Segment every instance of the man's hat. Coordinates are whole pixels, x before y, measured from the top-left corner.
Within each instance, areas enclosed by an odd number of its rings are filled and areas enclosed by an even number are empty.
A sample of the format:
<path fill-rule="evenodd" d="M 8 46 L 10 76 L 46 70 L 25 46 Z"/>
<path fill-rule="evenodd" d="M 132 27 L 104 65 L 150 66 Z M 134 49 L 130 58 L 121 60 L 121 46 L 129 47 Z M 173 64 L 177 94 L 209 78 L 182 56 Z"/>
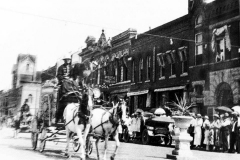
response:
<path fill-rule="evenodd" d="M 214 117 L 219 118 L 219 115 L 218 114 L 214 114 Z"/>
<path fill-rule="evenodd" d="M 209 118 L 207 115 L 203 117 L 206 119 L 210 119 Z"/>
<path fill-rule="evenodd" d="M 63 59 L 63 60 L 68 59 L 72 60 L 71 59 L 71 56 L 68 54 L 64 56 Z"/>
<path fill-rule="evenodd" d="M 235 112 L 233 112 L 231 113 L 233 117 L 238 117 L 239 115 L 239 113 Z"/>
<path fill-rule="evenodd" d="M 197 118 L 201 118 L 202 117 L 201 114 L 197 114 Z"/>

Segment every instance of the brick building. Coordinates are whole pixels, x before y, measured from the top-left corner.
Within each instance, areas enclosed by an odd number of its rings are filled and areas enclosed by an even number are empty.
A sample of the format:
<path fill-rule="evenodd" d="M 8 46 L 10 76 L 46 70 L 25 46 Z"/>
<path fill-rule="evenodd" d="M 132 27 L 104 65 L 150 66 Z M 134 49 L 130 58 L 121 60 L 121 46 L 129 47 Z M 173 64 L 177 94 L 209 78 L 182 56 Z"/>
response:
<path fill-rule="evenodd" d="M 199 112 L 212 116 L 214 112 L 214 108 L 217 106 L 226 106 L 230 107 L 239 104 L 239 80 L 240 66 L 239 62 L 240 58 L 239 41 L 239 30 L 240 28 L 239 23 L 240 19 L 239 10 L 239 0 L 219 0 L 209 3 L 204 3 L 204 1 L 198 0 L 189 1 L 189 14 L 191 29 L 191 39 L 195 39 L 196 43 L 194 45 L 190 45 L 189 52 L 190 53 L 189 60 L 190 79 L 195 92 L 190 93 L 191 100 L 197 104 Z"/>
<path fill-rule="evenodd" d="M 172 102 L 176 99 L 175 95 L 182 97 L 184 96 L 188 97 L 189 88 L 190 88 L 188 64 L 189 50 L 190 42 L 183 39 L 190 39 L 190 28 L 188 14 L 175 20 L 158 27 L 139 35 L 135 38 L 132 39 L 131 45 L 132 50 L 130 55 L 131 57 L 130 73 L 131 77 L 131 85 L 130 92 L 127 94 L 130 98 L 130 103 L 132 110 L 136 110 L 138 108 L 145 110 L 152 108 L 163 106 L 168 102 Z"/>

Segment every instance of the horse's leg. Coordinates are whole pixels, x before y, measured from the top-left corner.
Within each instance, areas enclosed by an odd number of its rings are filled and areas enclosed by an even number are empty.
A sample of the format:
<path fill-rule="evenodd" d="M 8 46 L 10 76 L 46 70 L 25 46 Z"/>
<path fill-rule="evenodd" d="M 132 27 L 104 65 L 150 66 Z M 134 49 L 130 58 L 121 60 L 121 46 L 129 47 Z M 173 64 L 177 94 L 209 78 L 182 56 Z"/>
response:
<path fill-rule="evenodd" d="M 90 128 L 90 124 L 87 124 L 85 128 L 84 134 L 84 138 L 83 138 L 86 150 L 86 156 L 89 157 L 88 152 L 88 148 L 86 139 L 88 135 Z"/>
<path fill-rule="evenodd" d="M 76 126 L 77 128 L 76 132 L 77 132 L 78 137 L 79 141 L 78 141 L 80 145 L 81 154 L 80 158 L 81 160 L 85 160 L 86 156 L 85 158 L 85 148 L 84 141 L 82 133 L 84 126 L 82 125 Z"/>
<path fill-rule="evenodd" d="M 106 135 L 105 138 L 105 142 L 104 151 L 104 155 L 103 159 L 106 160 L 107 156 L 107 147 L 109 136 L 110 135 Z"/>
<path fill-rule="evenodd" d="M 65 126 L 66 132 L 66 139 L 67 143 L 66 141 L 67 145 L 66 143 L 65 154 L 63 155 L 68 156 L 69 156 L 69 147 L 70 137 L 71 133 L 70 135 L 70 130 L 66 127 Z"/>
<path fill-rule="evenodd" d="M 118 149 L 120 145 L 118 134 L 118 131 L 116 131 L 114 137 L 115 143 L 116 141 L 116 146 L 115 150 L 113 154 L 110 158 L 112 159 L 110 160 L 114 160 L 114 159 L 117 153 Z"/>
<path fill-rule="evenodd" d="M 100 160 L 98 146 L 99 138 L 98 136 L 95 142 L 97 153 L 97 159 Z"/>

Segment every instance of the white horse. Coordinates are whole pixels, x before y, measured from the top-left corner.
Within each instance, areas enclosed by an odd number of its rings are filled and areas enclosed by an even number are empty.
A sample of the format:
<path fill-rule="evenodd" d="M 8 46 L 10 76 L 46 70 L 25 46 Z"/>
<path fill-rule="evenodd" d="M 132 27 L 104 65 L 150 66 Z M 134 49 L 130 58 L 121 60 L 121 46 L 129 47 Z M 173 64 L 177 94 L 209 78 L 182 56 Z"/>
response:
<path fill-rule="evenodd" d="M 96 139 L 96 143 L 95 141 L 97 152 L 97 158 L 99 159 L 98 143 L 100 138 L 104 138 L 105 140 L 105 146 L 104 155 L 103 159 L 106 160 L 107 146 L 108 140 L 110 135 L 112 134 L 116 143 L 116 147 L 114 153 L 111 157 L 111 159 L 114 159 L 117 153 L 118 148 L 120 145 L 119 139 L 118 136 L 118 127 L 120 120 L 125 121 L 126 119 L 126 102 L 123 100 L 113 103 L 113 108 L 109 110 L 109 111 L 102 108 L 97 108 L 92 111 L 91 125 L 93 129 L 91 133 L 90 131 L 90 135 L 93 135 Z"/>
<path fill-rule="evenodd" d="M 78 142 L 80 145 L 80 150 L 81 152 L 80 159 L 85 160 L 86 156 L 85 149 L 86 138 L 89 132 L 90 126 L 89 120 L 85 118 L 90 118 L 91 111 L 93 106 L 93 93 L 88 88 L 88 93 L 82 96 L 84 97 L 80 100 L 82 101 L 80 104 L 76 103 L 72 103 L 67 105 L 64 111 L 64 115 L 66 134 L 67 138 L 66 153 L 67 157 L 69 154 L 69 142 L 74 133 L 77 133 L 78 138 Z M 79 117 L 79 112 L 81 113 Z"/>

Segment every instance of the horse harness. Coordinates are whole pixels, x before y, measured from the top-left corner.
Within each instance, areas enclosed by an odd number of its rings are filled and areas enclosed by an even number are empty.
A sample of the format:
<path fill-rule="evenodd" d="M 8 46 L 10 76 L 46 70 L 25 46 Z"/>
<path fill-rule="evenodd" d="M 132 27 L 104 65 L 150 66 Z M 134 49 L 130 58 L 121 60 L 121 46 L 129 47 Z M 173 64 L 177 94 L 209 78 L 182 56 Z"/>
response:
<path fill-rule="evenodd" d="M 109 122 L 113 124 L 113 127 L 117 127 L 115 129 L 111 134 L 114 134 L 116 131 L 119 125 L 119 122 L 114 121 L 114 112 L 112 113 L 105 109 L 106 108 L 100 107 L 106 111 L 102 114 L 101 123 L 94 128 L 93 130 L 94 130 L 99 127 L 101 126 L 103 131 L 102 138 L 104 136 L 106 131 L 104 129 L 103 124 L 108 123 Z M 103 118 L 104 116 L 107 112 L 111 114 L 111 115 L 108 120 L 107 120 L 103 122 Z M 118 112 L 118 110 L 116 114 L 120 113 Z"/>

